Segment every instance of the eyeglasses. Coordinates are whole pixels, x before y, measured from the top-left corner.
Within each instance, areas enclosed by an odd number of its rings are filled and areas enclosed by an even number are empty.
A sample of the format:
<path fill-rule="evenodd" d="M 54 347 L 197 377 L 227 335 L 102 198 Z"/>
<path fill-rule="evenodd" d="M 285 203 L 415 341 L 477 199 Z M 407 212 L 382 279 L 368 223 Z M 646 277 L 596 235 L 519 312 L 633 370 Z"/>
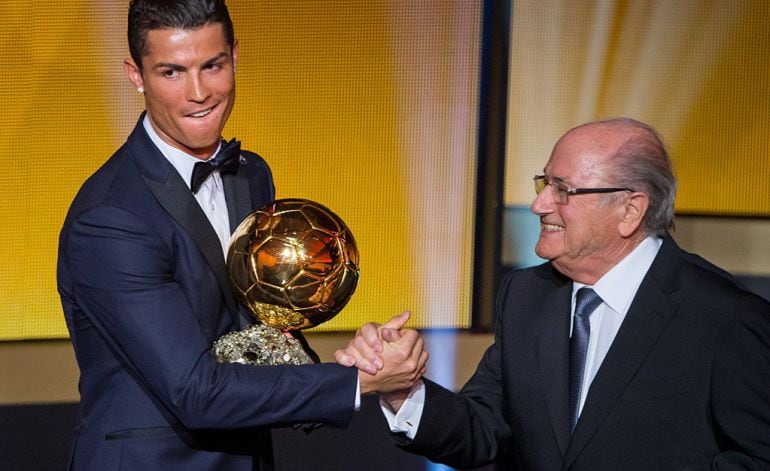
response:
<path fill-rule="evenodd" d="M 538 195 L 548 186 L 552 187 L 555 203 L 563 205 L 568 204 L 570 195 L 576 195 L 598 193 L 610 193 L 624 191 L 635 191 L 629 188 L 570 188 L 560 182 L 556 181 L 545 175 L 537 175 L 533 177 L 536 195 Z"/>

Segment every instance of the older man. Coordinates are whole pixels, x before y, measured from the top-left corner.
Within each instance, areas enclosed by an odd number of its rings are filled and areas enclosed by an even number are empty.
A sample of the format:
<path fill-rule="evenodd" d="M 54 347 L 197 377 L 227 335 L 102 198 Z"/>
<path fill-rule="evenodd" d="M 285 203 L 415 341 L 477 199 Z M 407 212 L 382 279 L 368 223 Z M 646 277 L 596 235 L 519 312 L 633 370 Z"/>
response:
<path fill-rule="evenodd" d="M 667 233 L 673 226 L 673 206 L 676 185 L 667 152 L 657 133 L 649 126 L 627 118 L 588 123 L 571 130 L 557 142 L 542 175 L 534 177 L 537 196 L 530 208 L 542 221 L 535 253 L 549 262 L 511 273 L 504 281 L 498 298 L 495 338 L 472 377 L 460 393 L 453 393 L 427 380 L 413 389 L 383 396 L 384 410 L 401 447 L 462 469 L 497 461 L 503 470 L 728 470 L 770 468 L 770 304 L 742 287 L 729 274 L 696 255 L 684 252 Z M 337 351 L 337 360 L 369 367 L 376 356 L 378 334 L 397 339 L 398 333 L 367 325 L 345 351 Z"/>

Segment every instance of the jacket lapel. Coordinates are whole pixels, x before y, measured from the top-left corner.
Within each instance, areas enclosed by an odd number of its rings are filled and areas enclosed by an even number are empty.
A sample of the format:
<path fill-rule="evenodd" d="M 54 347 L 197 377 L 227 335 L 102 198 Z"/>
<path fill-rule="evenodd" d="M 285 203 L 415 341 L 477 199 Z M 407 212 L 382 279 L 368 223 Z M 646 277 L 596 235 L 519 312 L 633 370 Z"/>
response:
<path fill-rule="evenodd" d="M 231 174 L 222 175 L 226 202 L 228 209 L 228 213 L 231 235 L 234 231 L 252 210 L 251 197 L 245 167 L 242 159 L 241 164 L 236 174 L 230 175 Z M 253 322 L 252 316 L 248 314 L 246 309 L 232 309 L 231 312 L 238 313 L 237 325 L 241 328 L 245 328 Z M 234 299 L 231 288 L 228 288 L 228 297 Z M 229 273 L 225 273 L 228 280 L 229 287 Z"/>
<path fill-rule="evenodd" d="M 137 125 L 128 141 L 129 149 L 135 160 L 143 178 L 158 202 L 171 217 L 182 226 L 193 241 L 215 275 L 220 289 L 224 296 L 228 309 L 234 317 L 236 325 L 240 325 L 237 306 L 229 282 L 219 240 L 214 230 L 184 181 L 154 145 L 144 130 L 142 122 L 144 118 L 143 113 Z"/>
<path fill-rule="evenodd" d="M 243 163 L 237 173 L 232 175 L 228 174 L 222 176 L 228 210 L 228 214 L 230 223 L 230 230 L 233 234 L 238 226 L 248 214 L 252 211 L 251 198 L 246 172 Z"/>
<path fill-rule="evenodd" d="M 544 383 L 546 402 L 552 425 L 562 455 L 566 452 L 570 437 L 568 406 L 568 383 L 570 308 L 572 283 L 564 283 L 551 294 L 539 314 L 539 318 L 543 319 L 540 329 L 538 348 L 539 370 Z"/>
<path fill-rule="evenodd" d="M 172 172 L 167 182 L 162 183 L 146 179 L 148 185 L 158 201 L 169 214 L 173 218 L 185 229 L 194 242 L 214 273 L 228 305 L 228 309 L 233 313 L 237 312 L 237 307 L 229 283 L 219 239 L 210 224 L 207 218 L 193 197 L 189 189 L 181 178 L 176 172 Z"/>
<path fill-rule="evenodd" d="M 642 282 L 622 325 L 591 385 L 580 417 L 565 457 L 564 468 L 568 468 L 579 455 L 606 418 L 653 348 L 668 324 L 679 308 L 680 300 L 677 295 L 678 287 L 676 274 L 679 270 L 679 256 L 680 250 L 672 240 L 666 238 L 653 264 Z"/>

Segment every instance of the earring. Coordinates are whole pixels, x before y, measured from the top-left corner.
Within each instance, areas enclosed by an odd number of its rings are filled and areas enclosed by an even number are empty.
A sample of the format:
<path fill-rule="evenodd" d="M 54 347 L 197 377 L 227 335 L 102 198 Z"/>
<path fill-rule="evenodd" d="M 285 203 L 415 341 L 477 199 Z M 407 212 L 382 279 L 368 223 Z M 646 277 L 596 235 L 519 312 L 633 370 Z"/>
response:
<path fill-rule="evenodd" d="M 144 93 L 144 88 L 140 86 L 140 87 L 137 88 L 137 92 L 142 93 Z"/>

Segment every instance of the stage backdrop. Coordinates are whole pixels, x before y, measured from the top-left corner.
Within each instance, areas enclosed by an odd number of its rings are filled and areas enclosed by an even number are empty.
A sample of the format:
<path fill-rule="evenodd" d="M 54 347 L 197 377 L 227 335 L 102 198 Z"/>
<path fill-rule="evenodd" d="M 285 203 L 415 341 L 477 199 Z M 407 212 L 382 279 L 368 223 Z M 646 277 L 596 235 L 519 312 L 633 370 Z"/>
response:
<path fill-rule="evenodd" d="M 279 198 L 297 197 L 315 200 L 333 209 L 347 222 L 356 237 L 361 254 L 361 281 L 347 309 L 319 330 L 355 329 L 367 320 L 384 321 L 406 308 L 414 312 L 412 327 L 468 327 L 470 323 L 471 269 L 481 2 L 453 1 L 372 0 L 367 2 L 298 0 L 232 0 L 228 1 L 240 44 L 237 80 L 238 100 L 223 137 L 238 137 L 246 148 L 265 156 L 274 173 Z M 80 184 L 109 157 L 129 133 L 143 107 L 142 98 L 123 76 L 122 59 L 128 55 L 125 36 L 127 1 L 8 1 L 0 5 L 0 50 L 6 65 L 0 69 L 4 112 L 0 116 L 0 173 L 5 201 L 0 207 L 0 340 L 66 337 L 55 283 L 57 237 L 67 209 Z"/>
<path fill-rule="evenodd" d="M 230 0 L 240 44 L 238 102 L 224 137 L 236 136 L 269 161 L 275 173 L 279 196 L 315 199 L 340 213 L 357 236 L 362 255 L 361 285 L 346 311 L 321 329 L 351 329 L 368 320 L 384 320 L 405 307 L 414 310 L 416 326 L 461 327 L 469 326 L 474 179 L 481 1 L 329 1 Z M 677 210 L 681 213 L 770 217 L 770 11 L 765 0 L 526 0 L 513 2 L 509 91 L 505 205 L 524 214 L 533 197 L 531 175 L 541 172 L 556 138 L 571 126 L 593 119 L 626 114 L 657 126 L 669 143 L 680 182 Z M 66 210 L 79 185 L 121 144 L 142 108 L 141 98 L 122 75 L 121 59 L 126 56 L 125 21 L 127 1 L 8 1 L 0 5 L 0 48 L 7 65 L 0 69 L 4 112 L 0 118 L 0 173 L 5 201 L 0 210 L 0 339 L 66 337 L 55 288 L 56 238 Z M 532 216 L 515 223 L 529 232 Z"/>
<path fill-rule="evenodd" d="M 556 140 L 569 128 L 590 120 L 619 116 L 633 117 L 657 127 L 669 144 L 680 185 L 676 205 L 677 213 L 705 215 L 770 217 L 770 3 L 766 0 L 529 0 L 513 2 L 509 91 L 505 202 L 508 207 L 528 207 L 534 196 L 531 176 L 541 173 Z"/>

